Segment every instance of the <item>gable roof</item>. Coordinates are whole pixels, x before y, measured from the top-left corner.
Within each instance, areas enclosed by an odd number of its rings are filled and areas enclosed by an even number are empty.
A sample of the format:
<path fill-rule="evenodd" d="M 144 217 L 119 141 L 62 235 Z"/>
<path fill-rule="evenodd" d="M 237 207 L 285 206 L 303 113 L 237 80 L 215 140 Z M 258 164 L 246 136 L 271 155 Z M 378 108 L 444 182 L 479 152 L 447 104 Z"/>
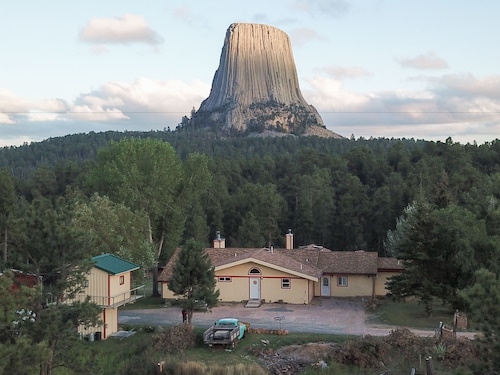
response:
<path fill-rule="evenodd" d="M 103 255 L 96 256 L 92 258 L 95 264 L 94 265 L 95 267 L 113 275 L 122 273 L 139 269 L 138 265 L 118 257 L 112 254 L 101 254 Z"/>
<path fill-rule="evenodd" d="M 250 248 L 251 249 L 235 248 L 225 248 L 221 249 L 209 248 L 204 251 L 206 251 L 214 266 L 216 271 L 222 269 L 245 263 L 252 262 L 282 271 L 317 282 L 323 271 L 314 264 L 296 259 L 287 255 L 284 249 Z"/>

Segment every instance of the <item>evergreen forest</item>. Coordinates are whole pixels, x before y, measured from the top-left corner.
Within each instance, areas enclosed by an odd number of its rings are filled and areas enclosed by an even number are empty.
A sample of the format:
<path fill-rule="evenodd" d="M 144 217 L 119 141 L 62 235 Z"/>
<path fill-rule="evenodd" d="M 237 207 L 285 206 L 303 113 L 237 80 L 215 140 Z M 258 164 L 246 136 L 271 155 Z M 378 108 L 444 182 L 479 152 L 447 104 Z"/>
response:
<path fill-rule="evenodd" d="M 438 208 L 455 205 L 465 208 L 479 219 L 484 218 L 487 210 L 500 196 L 500 140 L 480 145 L 463 145 L 448 139 L 445 143 L 408 139 L 329 139 L 314 137 L 294 137 L 217 139 L 213 134 L 197 132 L 189 133 L 160 131 L 122 133 L 114 132 L 71 135 L 28 145 L 0 149 L 0 167 L 14 179 L 16 196 L 30 202 L 36 194 L 52 199 L 67 194 L 68 189 L 80 191 L 89 198 L 96 192 L 89 189 L 86 178 L 96 162 L 98 152 L 108 144 L 124 138 L 145 138 L 162 140 L 170 144 L 181 160 L 186 160 L 190 154 L 197 153 L 207 157 L 209 173 L 212 177 L 209 184 L 186 212 L 184 238 L 194 237 L 209 244 L 217 231 L 225 235 L 227 246 L 240 247 L 282 246 L 285 233 L 292 228 L 296 246 L 312 244 L 321 245 L 333 250 L 357 250 L 376 251 L 385 256 L 384 242 L 388 231 L 395 228 L 397 219 L 408 205 L 418 197 Z M 171 253 L 171 249 L 165 249 L 165 256 Z"/>

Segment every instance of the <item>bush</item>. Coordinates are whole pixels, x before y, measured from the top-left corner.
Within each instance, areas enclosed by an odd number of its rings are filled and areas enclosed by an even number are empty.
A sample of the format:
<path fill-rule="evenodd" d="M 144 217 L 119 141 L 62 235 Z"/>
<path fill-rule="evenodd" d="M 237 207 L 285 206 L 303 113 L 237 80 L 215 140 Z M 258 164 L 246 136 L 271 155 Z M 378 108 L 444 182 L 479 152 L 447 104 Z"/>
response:
<path fill-rule="evenodd" d="M 154 347 L 155 351 L 169 352 L 183 353 L 186 349 L 194 347 L 196 342 L 196 334 L 194 330 L 192 325 L 188 324 L 180 324 L 175 326 L 167 328 L 163 333 L 159 335 L 154 337 Z"/>

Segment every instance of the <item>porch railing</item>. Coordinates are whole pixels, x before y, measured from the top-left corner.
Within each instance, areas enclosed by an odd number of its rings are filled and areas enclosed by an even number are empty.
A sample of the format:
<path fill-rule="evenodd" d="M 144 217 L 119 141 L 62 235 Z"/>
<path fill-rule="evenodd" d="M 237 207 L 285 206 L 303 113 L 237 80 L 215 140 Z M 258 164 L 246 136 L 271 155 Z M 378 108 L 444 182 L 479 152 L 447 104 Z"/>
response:
<path fill-rule="evenodd" d="M 145 285 L 141 285 L 125 292 L 117 294 L 113 296 L 98 296 L 90 295 L 90 301 L 102 307 L 113 308 L 119 307 L 129 303 L 133 303 L 137 300 L 141 298 L 145 297 Z M 82 301 L 88 296 L 81 293 L 76 299 Z"/>

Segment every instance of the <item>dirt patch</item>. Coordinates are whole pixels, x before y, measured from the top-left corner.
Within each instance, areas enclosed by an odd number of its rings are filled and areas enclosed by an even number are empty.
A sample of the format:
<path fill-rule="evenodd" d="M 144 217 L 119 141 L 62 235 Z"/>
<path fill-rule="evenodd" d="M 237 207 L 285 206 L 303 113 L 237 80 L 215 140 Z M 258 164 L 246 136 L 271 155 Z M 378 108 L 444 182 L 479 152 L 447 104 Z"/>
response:
<path fill-rule="evenodd" d="M 271 374 L 286 374 L 291 375 L 298 374 L 304 370 L 307 366 L 316 366 L 320 367 L 326 365 L 325 359 L 330 358 L 333 353 L 341 350 L 341 345 L 334 343 L 310 343 L 306 344 L 286 346 L 276 350 L 264 347 L 255 347 L 250 350 L 252 354 L 258 356 L 270 373 Z"/>
<path fill-rule="evenodd" d="M 386 371 L 396 363 L 406 362 L 418 364 L 420 359 L 427 356 L 432 356 L 435 360 L 442 361 L 451 368 L 472 363 L 479 356 L 472 340 L 462 338 L 453 340 L 439 342 L 434 338 L 417 336 L 407 329 L 396 329 L 389 336 L 380 337 L 368 336 L 342 344 L 323 342 L 288 346 L 275 350 L 266 347 L 265 343 L 261 346 L 254 347 L 250 349 L 253 354 L 259 357 L 271 374 L 300 374 L 307 366 L 325 367 L 332 362 L 353 366 L 363 369 L 371 369 L 379 371 Z"/>

